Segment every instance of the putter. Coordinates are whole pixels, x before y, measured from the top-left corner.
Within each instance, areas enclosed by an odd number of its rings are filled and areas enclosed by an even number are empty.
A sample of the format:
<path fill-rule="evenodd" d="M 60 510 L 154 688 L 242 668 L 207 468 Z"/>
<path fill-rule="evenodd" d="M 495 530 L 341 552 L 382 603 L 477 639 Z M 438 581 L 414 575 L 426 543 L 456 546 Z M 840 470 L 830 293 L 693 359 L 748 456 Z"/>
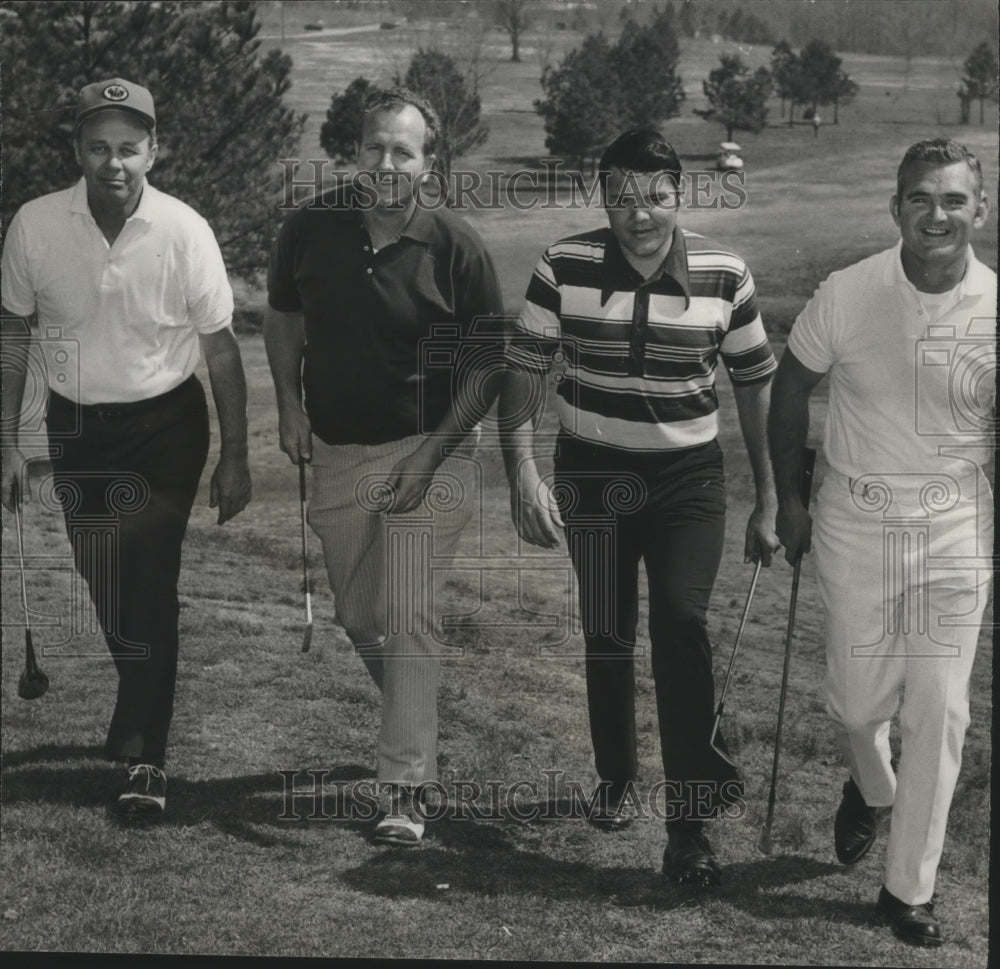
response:
<path fill-rule="evenodd" d="M 772 770 L 766 818 L 760 833 L 757 846 L 762 853 L 770 855 L 772 851 L 772 841 L 771 836 L 776 800 L 776 789 L 780 752 L 780 745 L 789 675 L 792 643 L 802 556 L 800 552 L 794 563 L 789 611 L 785 642 L 783 667 Z M 816 451 L 806 447 L 803 452 L 802 466 L 800 476 L 800 497 L 804 506 L 808 509 L 810 498 Z"/>
<path fill-rule="evenodd" d="M 717 739 L 723 713 L 726 695 L 730 684 L 740 641 L 746 625 L 751 604 L 762 566 L 759 556 L 756 561 L 754 571 L 737 632 L 725 679 L 723 685 L 717 707 L 710 741 L 710 745 L 715 752 L 735 768 L 737 766 L 723 749 L 719 745 Z"/>
<path fill-rule="evenodd" d="M 20 493 L 15 483 L 14 505 L 18 546 L 20 582 L 25 622 L 25 667 L 18 680 L 18 694 L 22 699 L 29 700 L 39 698 L 48 690 L 49 681 L 45 673 L 38 667 L 33 646 L 32 635 L 26 591 L 23 536 Z"/>
<path fill-rule="evenodd" d="M 305 462 L 300 456 L 299 463 L 299 480 L 300 502 L 301 532 L 304 594 L 305 598 L 306 622 L 301 650 L 304 653 L 309 651 L 313 632 L 313 621 L 307 557 L 306 499 L 306 485 Z"/>

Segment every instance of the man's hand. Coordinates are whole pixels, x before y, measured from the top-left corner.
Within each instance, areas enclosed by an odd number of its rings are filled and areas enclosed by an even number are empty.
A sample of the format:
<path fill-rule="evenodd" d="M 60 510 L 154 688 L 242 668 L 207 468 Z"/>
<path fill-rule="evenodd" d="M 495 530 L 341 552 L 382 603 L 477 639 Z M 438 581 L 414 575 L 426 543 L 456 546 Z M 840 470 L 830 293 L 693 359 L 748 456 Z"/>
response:
<path fill-rule="evenodd" d="M 547 484 L 543 482 L 532 464 L 526 462 L 518 469 L 516 486 L 511 488 L 511 513 L 516 530 L 521 538 L 531 544 L 545 548 L 558 548 L 564 524 L 555 498 Z"/>
<path fill-rule="evenodd" d="M 770 567 L 774 554 L 782 544 L 778 537 L 772 524 L 774 517 L 773 507 L 757 505 L 749 517 L 745 537 L 745 562 L 755 562 L 759 559 L 763 567 Z"/>
<path fill-rule="evenodd" d="M 27 473 L 26 468 L 27 463 L 22 452 L 17 447 L 3 448 L 2 467 L 0 474 L 0 496 L 3 506 L 9 511 L 14 511 L 19 496 L 25 499 L 29 498 Z"/>
<path fill-rule="evenodd" d="M 419 506 L 427 489 L 433 481 L 435 473 L 441 462 L 440 451 L 440 442 L 431 437 L 413 453 L 400 461 L 394 466 L 386 482 L 391 498 L 386 511 L 391 514 L 403 514 L 414 510 Z"/>
<path fill-rule="evenodd" d="M 217 524 L 222 525 L 243 510 L 251 499 L 251 480 L 245 448 L 235 453 L 229 452 L 223 447 L 219 461 L 211 478 L 209 507 L 213 508 L 218 507 L 219 511 Z"/>
<path fill-rule="evenodd" d="M 778 537 L 785 548 L 785 559 L 791 565 L 795 565 L 800 556 L 811 549 L 811 540 L 812 518 L 808 511 L 798 500 L 780 504 L 776 519 L 776 529 Z"/>
<path fill-rule="evenodd" d="M 305 412 L 299 407 L 290 407 L 286 410 L 279 413 L 279 445 L 281 450 L 288 455 L 293 464 L 298 465 L 301 459 L 308 463 L 311 459 L 311 424 Z"/>

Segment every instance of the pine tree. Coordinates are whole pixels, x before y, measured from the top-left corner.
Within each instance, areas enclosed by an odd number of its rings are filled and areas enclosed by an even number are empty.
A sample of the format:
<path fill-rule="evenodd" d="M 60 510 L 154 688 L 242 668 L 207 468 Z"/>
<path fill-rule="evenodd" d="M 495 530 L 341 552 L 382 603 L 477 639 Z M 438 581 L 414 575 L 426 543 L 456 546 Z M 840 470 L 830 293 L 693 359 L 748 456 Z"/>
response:
<path fill-rule="evenodd" d="M 679 59 L 679 48 L 672 7 L 668 7 L 661 11 L 655 11 L 650 23 L 644 26 L 639 26 L 630 14 L 625 17 L 622 32 L 611 53 L 619 85 L 623 127 L 656 127 L 666 120 L 677 115 L 685 96 L 682 81 L 676 70 Z"/>
<path fill-rule="evenodd" d="M 582 169 L 586 158 L 600 154 L 621 128 L 621 91 L 611 54 L 611 49 L 603 33 L 586 36 L 581 46 L 570 51 L 557 68 L 550 68 L 543 73 L 541 81 L 546 97 L 534 102 L 535 109 L 543 117 L 546 133 L 545 146 L 552 154 L 577 158 Z"/>
<path fill-rule="evenodd" d="M 965 76 L 961 79 L 969 100 L 979 100 L 979 123 L 984 124 L 984 99 L 996 97 L 998 87 L 997 75 L 1000 71 L 997 56 L 987 41 L 982 41 L 964 63 Z"/>
<path fill-rule="evenodd" d="M 631 127 L 656 127 L 678 114 L 684 96 L 683 83 L 677 72 L 679 52 L 673 7 L 669 4 L 663 11 L 654 8 L 648 25 L 640 26 L 626 7 L 621 13 L 622 29 L 617 42 L 611 46 L 603 33 L 588 35 L 581 46 L 569 52 L 557 68 L 545 70 L 541 80 L 546 97 L 535 101 L 535 108 L 545 121 L 546 146 L 552 153 L 577 158 L 582 169 L 586 158 L 595 158 L 622 131 Z"/>
<path fill-rule="evenodd" d="M 772 84 L 770 73 L 763 67 L 751 74 L 749 68 L 738 55 L 721 55 L 720 66 L 711 71 L 707 80 L 703 81 L 703 89 L 711 107 L 707 109 L 696 109 L 695 113 L 707 120 L 717 121 L 726 127 L 727 140 L 731 140 L 736 129 L 758 132 L 765 127 L 768 112 L 767 103 Z"/>
<path fill-rule="evenodd" d="M 355 147 L 359 137 L 365 97 L 372 88 L 372 83 L 361 75 L 352 81 L 344 92 L 334 94 L 323 125 L 320 132 L 320 145 L 336 163 L 344 165 L 351 163 L 355 157 Z"/>
<path fill-rule="evenodd" d="M 481 119 L 481 101 L 475 80 L 465 77 L 451 56 L 440 51 L 420 49 L 412 58 L 405 77 L 395 77 L 395 83 L 402 84 L 427 98 L 438 113 L 441 124 L 441 134 L 437 151 L 437 167 L 448 181 L 455 159 L 483 143 L 488 136 L 489 128 Z"/>

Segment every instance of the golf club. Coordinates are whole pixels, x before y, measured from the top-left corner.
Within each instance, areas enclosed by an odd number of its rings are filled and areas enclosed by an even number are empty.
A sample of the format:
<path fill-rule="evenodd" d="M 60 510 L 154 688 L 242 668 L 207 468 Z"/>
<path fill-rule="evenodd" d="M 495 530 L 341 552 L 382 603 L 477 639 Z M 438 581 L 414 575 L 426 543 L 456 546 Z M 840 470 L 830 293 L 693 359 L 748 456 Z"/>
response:
<path fill-rule="evenodd" d="M 20 580 L 23 607 L 25 619 L 25 667 L 19 678 L 18 687 L 18 694 L 22 699 L 29 700 L 39 698 L 48 690 L 49 681 L 45 673 L 38 667 L 33 647 L 32 635 L 26 590 L 23 535 L 20 492 L 15 482 L 14 489 L 14 506 L 18 544 Z"/>
<path fill-rule="evenodd" d="M 794 563 L 788 620 L 786 632 L 783 667 L 773 761 L 766 819 L 761 830 L 757 847 L 764 854 L 771 854 L 772 850 L 771 834 L 776 800 L 776 789 L 780 752 L 780 745 L 790 666 L 791 651 L 802 556 L 800 551 Z M 814 449 L 804 448 L 803 453 L 802 466 L 800 476 L 800 498 L 804 507 L 808 509 L 811 495 L 811 489 L 816 453 Z"/>
<path fill-rule="evenodd" d="M 746 625 L 751 604 L 762 566 L 759 556 L 756 561 L 751 583 L 741 617 L 727 671 L 717 707 L 710 742 L 710 746 L 723 758 L 736 767 L 732 760 L 717 742 L 717 738 L 723 714 L 726 695 L 730 684 L 740 641 Z"/>
<path fill-rule="evenodd" d="M 303 578 L 306 614 L 306 625 L 302 645 L 302 653 L 308 652 L 310 648 L 313 630 L 313 624 L 307 555 L 306 499 L 306 482 L 305 461 L 300 456 L 299 463 L 299 480 L 300 502 Z"/>

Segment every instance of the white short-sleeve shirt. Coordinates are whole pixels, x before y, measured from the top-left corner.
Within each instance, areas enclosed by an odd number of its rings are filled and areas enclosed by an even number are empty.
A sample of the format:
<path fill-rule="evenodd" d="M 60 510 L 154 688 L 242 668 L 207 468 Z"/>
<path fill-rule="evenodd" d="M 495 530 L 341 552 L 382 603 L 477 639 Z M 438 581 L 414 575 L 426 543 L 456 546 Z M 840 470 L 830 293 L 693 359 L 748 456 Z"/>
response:
<path fill-rule="evenodd" d="M 199 337 L 231 325 L 234 299 L 218 244 L 206 220 L 184 203 L 145 183 L 138 206 L 110 246 L 89 210 L 84 179 L 74 186 L 27 202 L 12 219 L 5 240 L 2 261 L 2 304 L 12 313 L 25 317 L 37 312 L 39 337 L 50 387 L 62 396 L 83 404 L 136 401 L 167 393 L 194 373 L 199 357 Z"/>
<path fill-rule="evenodd" d="M 827 277 L 795 321 L 787 347 L 811 371 L 830 374 L 830 395 L 824 435 L 825 454 L 832 468 L 848 476 L 896 471 L 964 473 L 972 460 L 979 465 L 988 460 L 993 424 L 997 291 L 997 274 L 976 259 L 970 246 L 965 277 L 946 300 L 925 300 L 903 273 L 900 244 Z"/>

